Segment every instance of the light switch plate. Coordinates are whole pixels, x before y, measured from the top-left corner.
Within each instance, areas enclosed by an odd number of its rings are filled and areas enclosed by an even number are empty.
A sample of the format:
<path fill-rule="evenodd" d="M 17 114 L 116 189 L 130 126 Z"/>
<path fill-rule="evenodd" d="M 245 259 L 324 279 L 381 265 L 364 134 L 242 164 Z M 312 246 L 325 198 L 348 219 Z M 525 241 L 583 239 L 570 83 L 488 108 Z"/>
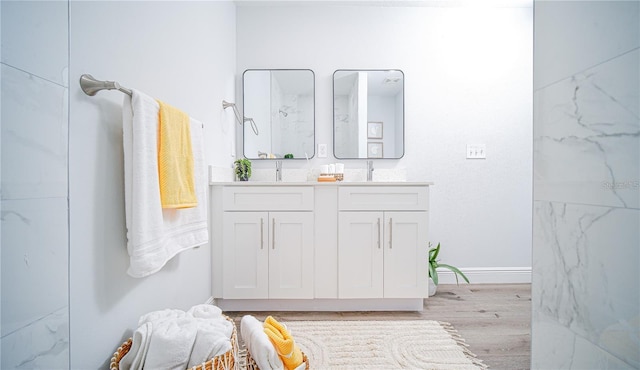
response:
<path fill-rule="evenodd" d="M 467 149 L 466 153 L 467 153 L 466 159 L 486 159 L 486 145 L 484 144 L 467 144 Z"/>
<path fill-rule="evenodd" d="M 318 157 L 321 158 L 326 158 L 327 156 L 327 144 L 318 144 Z"/>

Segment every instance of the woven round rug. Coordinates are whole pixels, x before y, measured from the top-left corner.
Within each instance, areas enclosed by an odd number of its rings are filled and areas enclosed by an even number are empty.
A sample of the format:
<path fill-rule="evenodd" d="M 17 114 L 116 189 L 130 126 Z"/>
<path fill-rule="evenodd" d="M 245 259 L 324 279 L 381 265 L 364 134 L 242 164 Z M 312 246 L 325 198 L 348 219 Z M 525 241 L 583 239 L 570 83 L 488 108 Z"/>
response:
<path fill-rule="evenodd" d="M 299 347 L 308 356 L 311 369 L 420 369 L 469 370 L 486 369 L 487 367 L 468 350 L 464 341 L 450 324 L 434 321 L 424 320 L 364 321 L 289 321 L 285 323 Z"/>

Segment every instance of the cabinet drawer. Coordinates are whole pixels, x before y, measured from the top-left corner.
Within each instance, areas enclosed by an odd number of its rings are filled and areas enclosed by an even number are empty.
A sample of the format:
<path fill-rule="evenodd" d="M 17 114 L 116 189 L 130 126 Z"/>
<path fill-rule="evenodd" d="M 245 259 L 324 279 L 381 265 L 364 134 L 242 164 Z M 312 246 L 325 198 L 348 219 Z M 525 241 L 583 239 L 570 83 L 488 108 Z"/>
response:
<path fill-rule="evenodd" d="M 314 207 L 313 187 L 307 186 L 232 186 L 223 188 L 223 211 L 312 211 Z"/>
<path fill-rule="evenodd" d="M 405 211 L 424 211 L 428 210 L 428 186 L 387 186 L 383 187 L 369 186 L 346 186 L 339 188 L 339 210 L 344 211 L 373 210 L 386 211 L 384 210 Z"/>

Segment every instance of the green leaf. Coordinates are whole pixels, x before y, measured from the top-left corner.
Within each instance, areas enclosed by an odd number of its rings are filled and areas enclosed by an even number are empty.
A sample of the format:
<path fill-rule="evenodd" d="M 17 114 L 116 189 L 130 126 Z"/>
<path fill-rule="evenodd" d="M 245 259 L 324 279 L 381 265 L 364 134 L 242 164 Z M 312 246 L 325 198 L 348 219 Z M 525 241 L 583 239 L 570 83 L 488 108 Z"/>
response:
<path fill-rule="evenodd" d="M 433 281 L 435 285 L 438 285 L 438 274 L 436 268 L 433 264 L 430 264 L 429 267 L 429 275 Z"/>
<path fill-rule="evenodd" d="M 432 256 L 431 260 L 436 261 L 437 258 L 439 254 L 441 246 L 440 247 L 440 243 L 438 243 L 438 244 L 434 250 L 433 256 Z"/>
<path fill-rule="evenodd" d="M 466 277 L 464 273 L 457 268 L 453 266 L 446 264 L 439 264 L 438 267 L 441 267 L 446 268 L 454 272 L 454 274 L 456 278 L 456 282 L 458 283 L 458 279 L 457 275 L 459 275 L 468 283 L 469 283 L 469 279 Z"/>

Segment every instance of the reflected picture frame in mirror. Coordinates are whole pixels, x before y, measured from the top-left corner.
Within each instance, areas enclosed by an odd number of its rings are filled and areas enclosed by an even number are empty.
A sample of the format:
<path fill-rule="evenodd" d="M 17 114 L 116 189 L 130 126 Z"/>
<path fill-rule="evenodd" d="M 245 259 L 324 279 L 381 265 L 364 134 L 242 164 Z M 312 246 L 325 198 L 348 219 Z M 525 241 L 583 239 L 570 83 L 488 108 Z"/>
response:
<path fill-rule="evenodd" d="M 258 136 L 250 126 L 245 124 L 243 131 L 243 155 L 249 159 L 303 159 L 315 157 L 315 73 L 309 69 L 247 69 L 242 74 L 243 110 L 243 116 L 252 118 L 258 128 Z"/>
<path fill-rule="evenodd" d="M 333 75 L 333 144 L 334 156 L 338 159 L 365 159 L 369 158 L 392 159 L 399 159 L 404 156 L 405 148 L 404 133 L 405 129 L 404 110 L 404 73 L 398 69 L 365 69 L 361 70 L 349 69 L 341 69 L 335 71 Z"/>

